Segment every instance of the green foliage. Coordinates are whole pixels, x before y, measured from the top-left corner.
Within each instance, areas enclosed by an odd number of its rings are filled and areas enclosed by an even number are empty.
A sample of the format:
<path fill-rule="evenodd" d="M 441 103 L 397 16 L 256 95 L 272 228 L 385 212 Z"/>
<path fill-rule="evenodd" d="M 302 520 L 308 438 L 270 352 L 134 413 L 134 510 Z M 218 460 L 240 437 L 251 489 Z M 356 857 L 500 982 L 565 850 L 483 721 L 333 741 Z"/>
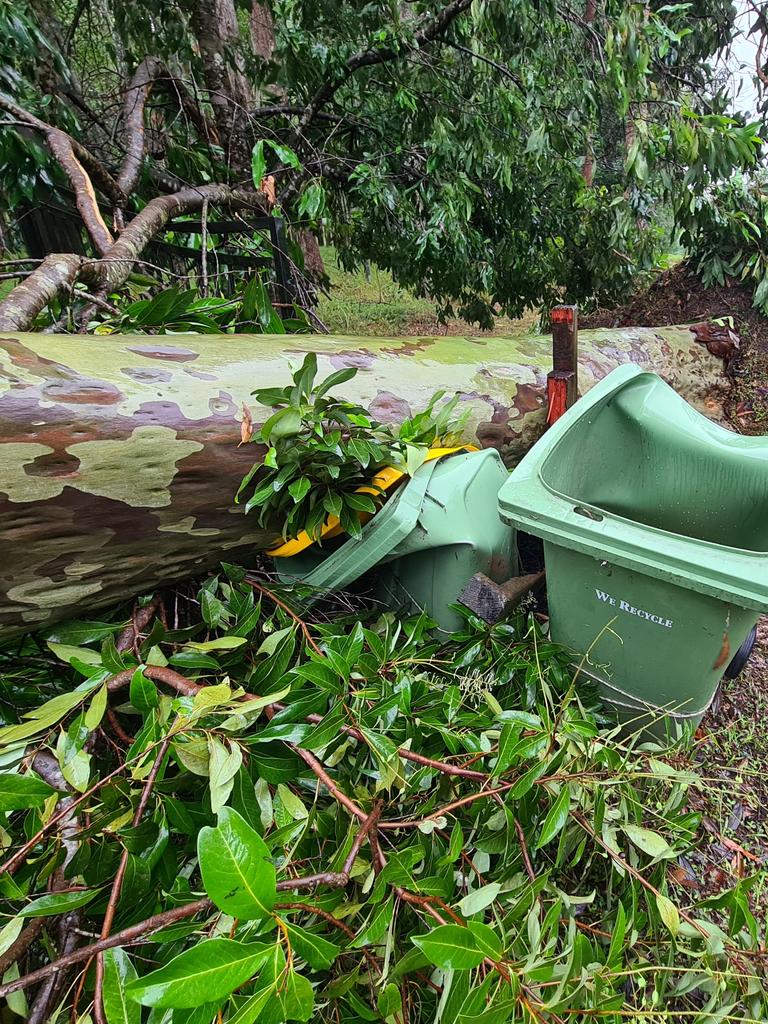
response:
<path fill-rule="evenodd" d="M 768 234 L 768 174 L 761 168 L 750 175 L 737 174 L 715 185 L 700 196 L 692 196 L 688 206 L 681 211 L 681 220 L 684 224 L 683 241 L 705 286 L 724 285 L 727 278 L 737 278 L 754 289 L 754 305 L 768 315 L 768 250 L 765 245 Z"/>
<path fill-rule="evenodd" d="M 556 0 L 508 5 L 478 0 L 425 41 L 419 36 L 436 15 L 434 5 L 421 0 L 402 5 L 361 0 L 344 4 L 274 0 L 274 50 L 266 61 L 254 55 L 245 6 L 232 4 L 233 35 L 227 27 L 227 75 L 205 63 L 212 52 L 209 9 L 191 1 L 151 11 L 106 0 L 98 24 L 83 15 L 83 5 L 35 6 L 24 12 L 6 0 L 0 7 L 0 63 L 4 88 L 34 112 L 77 134 L 111 169 L 121 164 L 125 147 L 114 89 L 147 54 L 158 55 L 199 100 L 200 113 L 215 121 L 218 111 L 240 108 L 242 89 L 228 108 L 227 87 L 236 78 L 263 104 L 252 118 L 239 118 L 232 140 L 220 123 L 217 143 L 195 128 L 171 87 L 151 101 L 151 145 L 129 215 L 157 195 L 159 175 L 190 184 L 274 177 L 280 206 L 295 227 L 321 228 L 348 269 L 370 260 L 416 294 L 438 302 L 441 309 L 487 325 L 496 312 L 518 317 L 526 308 L 559 301 L 608 302 L 623 294 L 639 273 L 655 265 L 672 212 L 685 229 L 685 205 L 734 171 L 753 168 L 760 148 L 755 131 L 730 111 L 728 84 L 716 71 L 717 57 L 738 34 L 734 7 L 725 0 L 670 4 L 607 0 L 589 17 Z M 69 202 L 62 189 L 63 175 L 37 138 L 14 124 L 0 140 L 0 192 L 11 221 L 21 200 Z M 585 180 L 585 160 L 594 170 L 593 181 Z M 290 255 L 300 267 L 301 253 L 293 247 Z"/>
<path fill-rule="evenodd" d="M 98 334 L 122 333 L 143 334 L 189 333 L 196 334 L 243 333 L 286 333 L 290 331 L 305 331 L 308 327 L 305 315 L 299 308 L 294 308 L 294 317 L 282 319 L 272 304 L 264 280 L 255 276 L 240 288 L 233 297 L 214 296 L 201 297 L 197 288 L 183 289 L 173 287 L 161 290 L 151 297 L 125 304 L 116 296 L 122 307 L 120 314 L 94 323 L 91 328 Z"/>
<path fill-rule="evenodd" d="M 425 616 L 402 619 L 363 610 L 299 628 L 262 581 L 256 591 L 233 565 L 207 582 L 189 609 L 218 606 L 218 627 L 182 615 L 176 629 L 157 621 L 136 650 L 119 652 L 87 622 L 58 626 L 57 635 L 81 639 L 80 656 L 56 662 L 58 690 L 9 728 L 32 722 L 33 731 L 0 733 L 0 792 L 15 794 L 2 816 L 5 865 L 0 876 L 0 954 L 10 948 L 31 914 L 45 912 L 42 931 L 19 962 L 20 975 L 55 960 L 58 923 L 78 928 L 86 944 L 101 932 L 109 894 L 117 892 L 111 935 L 132 937 L 104 955 L 103 1003 L 108 1024 L 177 1024 L 394 1021 L 431 1024 L 564 1022 L 762 1021 L 768 1012 L 762 924 L 754 916 L 752 893 L 766 878 L 763 870 L 709 899 L 678 885 L 676 865 L 696 846 L 699 815 L 690 809 L 689 788 L 698 781 L 681 751 L 632 748 L 599 717 L 588 691 L 576 694 L 566 653 L 549 642 L 537 620 L 520 615 L 491 627 L 464 612 L 465 626 L 454 635 L 435 634 Z M 32 772 L 36 763 L 64 763 L 56 736 L 64 734 L 91 754 L 88 793 L 42 791 Z M 84 1011 L 94 996 L 94 973 L 86 972 L 76 1012 L 77 976 L 57 967 L 69 979 L 53 1022 Z M 219 812 L 213 809 L 223 779 L 221 751 L 241 754 Z M 87 715 L 104 691 L 123 729 Z M 156 689 L 155 701 L 125 682 L 139 670 Z M 18 1006 L 13 970 L 0 981 L 0 994 Z M 120 858 L 126 860 L 123 884 L 114 889 Z M 74 971 L 91 956 L 87 944 Z M 28 640 L 22 656 L 40 648 Z"/>
<path fill-rule="evenodd" d="M 370 482 L 375 472 L 385 466 L 396 466 L 411 475 L 423 463 L 428 448 L 441 442 L 450 444 L 461 430 L 462 420 L 452 418 L 459 396 L 439 404 L 445 392 L 436 392 L 424 410 L 395 427 L 373 420 L 363 407 L 331 395 L 330 390 L 356 376 L 357 368 L 344 368 L 316 384 L 317 358 L 311 352 L 292 376 L 293 383 L 285 388 L 259 389 L 253 393 L 258 403 L 275 410 L 250 439 L 267 447 L 264 459 L 249 471 L 238 490 L 237 499 L 251 491 L 244 510 L 258 509 L 259 524 L 272 526 L 286 537 L 294 537 L 304 529 L 313 538 L 318 538 L 329 515 L 338 518 L 343 531 L 355 537 L 361 534 L 360 514 L 371 516 L 377 510 L 382 491 Z M 365 484 L 366 494 L 358 491 Z"/>

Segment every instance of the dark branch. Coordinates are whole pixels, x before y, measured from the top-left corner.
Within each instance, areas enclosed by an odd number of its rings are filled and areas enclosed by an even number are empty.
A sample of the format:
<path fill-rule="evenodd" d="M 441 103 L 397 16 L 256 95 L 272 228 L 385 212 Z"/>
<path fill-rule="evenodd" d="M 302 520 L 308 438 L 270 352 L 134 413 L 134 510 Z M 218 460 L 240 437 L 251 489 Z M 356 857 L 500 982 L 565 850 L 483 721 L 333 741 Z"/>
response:
<path fill-rule="evenodd" d="M 340 72 L 334 79 L 327 81 L 319 88 L 304 111 L 292 138 L 294 144 L 324 107 L 332 98 L 338 89 L 361 68 L 374 66 L 396 60 L 409 52 L 420 50 L 438 37 L 463 13 L 471 6 L 472 0 L 453 0 L 436 15 L 427 21 L 415 33 L 411 42 L 404 42 L 401 48 L 397 49 L 392 48 L 372 49 L 361 51 L 349 58 Z"/>

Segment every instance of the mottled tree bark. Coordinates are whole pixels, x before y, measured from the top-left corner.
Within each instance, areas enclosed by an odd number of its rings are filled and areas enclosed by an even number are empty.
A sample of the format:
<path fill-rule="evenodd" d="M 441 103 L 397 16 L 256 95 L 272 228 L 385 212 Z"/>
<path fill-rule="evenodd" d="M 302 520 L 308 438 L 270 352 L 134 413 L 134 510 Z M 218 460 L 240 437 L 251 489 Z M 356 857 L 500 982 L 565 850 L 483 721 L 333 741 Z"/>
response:
<path fill-rule="evenodd" d="M 382 421 L 397 421 L 423 407 L 436 388 L 459 393 L 470 414 L 466 434 L 484 446 L 496 446 L 510 465 L 540 436 L 545 420 L 545 379 L 552 362 L 549 337 L 322 338 L 317 336 L 108 336 L 6 335 L 0 341 L 0 635 L 42 627 L 55 620 L 82 615 L 164 584 L 201 574 L 224 560 L 248 564 L 272 538 L 232 501 L 241 478 L 261 453 L 255 444 L 239 445 L 244 402 L 250 404 L 256 424 L 268 414 L 251 400 L 254 388 L 285 384 L 290 361 L 299 362 L 306 351 L 318 352 L 322 373 L 352 365 L 360 372 L 341 392 L 363 403 Z M 585 390 L 617 365 L 630 361 L 661 373 L 689 402 L 718 419 L 727 384 L 719 361 L 684 328 L 585 330 L 580 337 L 581 387 Z"/>

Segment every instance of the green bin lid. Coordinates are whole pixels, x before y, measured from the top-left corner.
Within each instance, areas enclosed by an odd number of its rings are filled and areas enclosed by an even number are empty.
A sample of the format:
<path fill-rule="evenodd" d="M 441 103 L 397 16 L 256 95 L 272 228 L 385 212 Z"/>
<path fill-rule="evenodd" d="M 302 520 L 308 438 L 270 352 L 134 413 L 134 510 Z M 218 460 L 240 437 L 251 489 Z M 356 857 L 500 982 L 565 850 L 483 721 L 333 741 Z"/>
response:
<path fill-rule="evenodd" d="M 658 376 L 628 364 L 614 370 L 560 418 L 527 454 L 499 491 L 499 509 L 503 520 L 547 541 L 747 608 L 768 611 L 768 438 L 740 436 L 712 422 L 692 408 Z"/>

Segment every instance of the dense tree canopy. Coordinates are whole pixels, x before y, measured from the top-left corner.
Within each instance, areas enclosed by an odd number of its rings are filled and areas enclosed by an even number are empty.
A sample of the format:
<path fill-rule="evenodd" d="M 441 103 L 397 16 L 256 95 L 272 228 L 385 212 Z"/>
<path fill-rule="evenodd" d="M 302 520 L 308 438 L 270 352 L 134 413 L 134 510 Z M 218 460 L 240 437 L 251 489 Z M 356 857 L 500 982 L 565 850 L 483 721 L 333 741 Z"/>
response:
<path fill-rule="evenodd" d="M 447 3 L 190 0 L 138 5 L 115 0 L 36 0 L 27 10 L 9 0 L 0 1 L 1 107 L 7 124 L 0 147 L 6 244 L 18 243 L 18 225 L 39 203 L 77 206 L 90 238 L 79 256 L 97 255 L 103 262 L 47 265 L 29 280 L 11 325 L 26 327 L 50 298 L 77 278 L 101 301 L 124 283 L 133 261 L 178 212 L 270 208 L 276 200 L 317 272 L 310 232 L 319 223 L 346 260 L 375 259 L 398 279 L 473 318 L 484 320 L 495 306 L 512 313 L 559 296 L 580 300 L 611 298 L 651 259 L 660 241 L 659 210 L 688 209 L 713 181 L 754 165 L 760 148 L 755 126 L 730 115 L 714 60 L 733 37 L 735 8 L 724 0 L 676 4 L 550 0 L 453 0 Z M 79 225 L 70 218 L 54 234 L 55 250 L 78 251 Z"/>

